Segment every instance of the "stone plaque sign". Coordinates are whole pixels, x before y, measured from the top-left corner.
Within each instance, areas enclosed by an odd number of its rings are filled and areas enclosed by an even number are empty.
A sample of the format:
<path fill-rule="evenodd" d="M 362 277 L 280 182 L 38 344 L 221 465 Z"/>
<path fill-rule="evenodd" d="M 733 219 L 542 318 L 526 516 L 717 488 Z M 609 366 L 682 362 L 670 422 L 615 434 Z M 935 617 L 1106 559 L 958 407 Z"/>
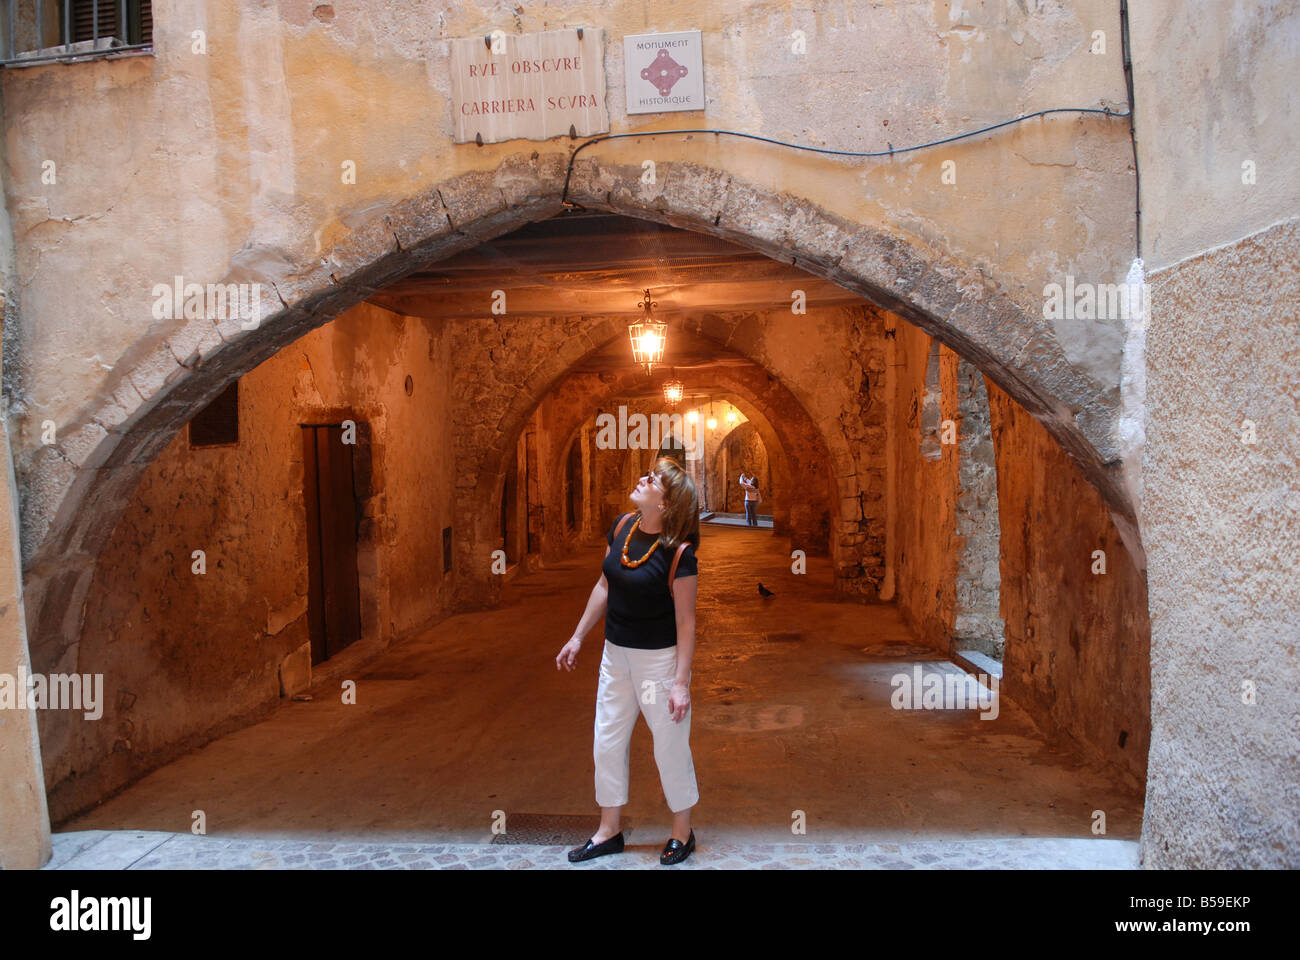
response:
<path fill-rule="evenodd" d="M 702 35 L 699 30 L 673 33 L 628 36 L 624 38 L 627 114 L 696 110 L 705 109 L 702 64 Z"/>
<path fill-rule="evenodd" d="M 609 131 L 603 56 L 603 30 L 586 28 L 582 32 L 572 29 L 517 35 L 494 32 L 486 44 L 484 37 L 451 39 L 451 75 L 454 142 L 497 142 L 514 139 L 541 140 L 570 134 L 571 127 L 580 137 Z"/>

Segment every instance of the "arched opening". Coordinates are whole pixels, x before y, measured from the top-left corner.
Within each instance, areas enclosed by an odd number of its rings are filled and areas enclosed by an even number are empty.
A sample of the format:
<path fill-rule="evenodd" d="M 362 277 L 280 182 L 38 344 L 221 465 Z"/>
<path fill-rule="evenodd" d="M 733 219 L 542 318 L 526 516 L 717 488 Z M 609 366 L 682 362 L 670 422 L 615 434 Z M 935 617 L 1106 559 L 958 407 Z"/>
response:
<path fill-rule="evenodd" d="M 738 422 L 724 437 L 714 458 L 718 508 L 721 513 L 744 515 L 745 490 L 735 481 L 738 473 L 754 478 L 758 493 L 766 492 L 770 500 L 772 487 L 769 457 L 761 436 L 751 423 Z"/>
<path fill-rule="evenodd" d="M 363 594 L 361 617 L 373 657 L 451 614 L 502 611 L 547 588 L 571 547 L 599 545 L 624 500 L 634 455 L 592 445 L 589 421 L 602 404 L 655 389 L 639 372 L 582 367 L 626 346 L 624 314 L 587 303 L 572 314 L 529 303 L 530 286 L 513 291 L 524 302 L 492 316 L 488 280 L 462 265 L 455 296 L 439 296 L 441 317 L 422 313 L 420 288 L 433 289 L 438 260 L 428 258 L 422 271 L 373 277 L 390 281 L 335 321 L 327 341 L 305 349 L 306 369 L 298 374 L 299 404 L 363 422 L 380 437 L 372 466 L 385 493 L 360 513 L 360 582 L 386 585 Z M 987 562 L 987 543 L 968 557 L 954 540 L 971 540 L 987 500 L 964 509 L 951 478 L 959 468 L 960 420 L 992 423 L 966 453 L 988 467 L 999 430 L 1006 457 L 1031 462 L 1047 437 L 1024 406 L 990 379 L 982 413 L 974 389 L 958 389 L 983 377 L 968 361 L 989 359 L 974 345 L 960 355 L 905 317 L 835 286 L 800 279 L 817 313 L 810 321 L 789 312 L 789 264 L 752 295 L 768 304 L 698 301 L 684 304 L 671 335 L 710 351 L 699 385 L 734 404 L 746 426 L 711 469 L 725 475 L 762 444 L 777 536 L 789 538 L 748 568 L 741 548 L 727 562 L 790 599 L 798 576 L 827 586 L 801 598 L 812 605 L 850 598 L 895 605 L 900 620 L 854 649 L 875 651 L 863 662 L 836 661 L 836 670 L 864 684 L 881 680 L 872 664 L 953 652 L 961 584 L 978 594 L 988 567 L 961 572 L 963 562 Z M 123 435 L 111 461 L 79 492 L 83 503 L 119 495 L 126 523 L 106 532 L 86 519 L 51 532 L 48 543 L 76 541 L 92 560 L 146 538 L 138 520 L 189 468 L 173 460 L 153 466 L 169 436 L 139 437 L 155 406 Z M 123 715 L 112 742 L 97 744 L 87 754 L 103 772 L 89 777 L 81 761 L 55 762 L 52 798 L 65 813 L 80 808 L 112 782 L 126 782 L 232 717 L 216 710 L 181 721 L 147 758 L 132 754 L 142 723 Z M 1027 705 L 1044 695 L 1040 683 L 1075 691 L 1027 715 L 1055 718 L 1063 735 L 1109 742 L 1116 718 L 1130 726 L 1120 744 L 1140 737 L 1136 712 L 1106 714 L 1108 690 L 1085 677 L 1091 665 L 1063 675 L 1059 648 L 1025 648 L 1021 683 Z M 39 587 L 42 632 L 33 647 L 49 662 L 67 653 L 90 657 L 80 624 L 49 605 L 72 590 L 92 599 L 85 609 L 120 626 L 149 607 L 142 595 L 60 574 Z M 283 366 L 322 324 L 292 312 L 243 350 L 219 355 L 174 390 L 175 412 L 189 412 L 233 374 L 260 369 L 261 360 Z M 371 407 L 344 404 L 322 392 L 313 365 L 328 355 L 338 369 L 364 370 L 377 382 L 431 384 L 428 391 L 370 398 Z M 278 662 L 260 664 L 259 682 L 274 681 L 290 697 L 295 683 L 291 633 L 303 611 L 292 601 L 268 605 L 256 642 L 274 638 Z M 770 629 L 755 631 L 723 618 L 740 656 L 751 660 L 808 634 L 796 617 L 743 608 L 769 618 Z M 1115 645 L 1128 660 L 1145 655 L 1133 597 L 1124 593 L 1120 620 L 1105 619 L 1062 640 L 1083 659 L 1090 642 L 1111 630 L 1124 633 Z M 718 730 L 760 733 L 803 726 L 807 711 L 796 704 L 771 704 L 721 720 Z M 1030 637 L 1044 629 L 1040 582 L 1001 595 Z M 385 545 L 441 542 L 451 528 L 450 568 L 385 551 Z M 1060 499 L 1089 500 L 1088 524 L 1105 522 L 1108 502 L 1080 474 Z M 925 404 L 938 413 L 940 458 L 922 453 Z M 1043 543 L 1023 528 L 1011 564 L 1032 567 Z M 1098 604 L 1071 572 L 1065 611 Z M 1110 529 L 1094 546 L 1124 564 L 1123 530 Z M 1013 488 L 1020 517 L 1032 516 L 1041 484 Z M 175 674 L 173 691 L 193 684 L 192 666 L 173 645 Z M 508 589 L 493 564 L 500 549 L 507 565 L 544 579 L 518 578 Z M 454 399 L 443 375 L 452 357 L 469 372 Z M 71 757 L 69 742 L 53 732 L 43 741 L 54 758 Z M 209 490 L 209 509 L 225 524 L 229 509 Z M 1049 437 L 1058 457 L 1045 472 L 1074 469 Z M 121 495 L 131 472 L 150 488 Z M 959 423 L 954 444 L 942 439 L 945 421 Z M 519 242 L 542 245 L 540 227 Z M 429 396 L 439 417 L 413 399 Z M 1125 690 L 1126 710 L 1143 695 Z M 925 394 L 938 369 L 938 396 Z M 268 380 L 263 403 L 278 392 Z"/>

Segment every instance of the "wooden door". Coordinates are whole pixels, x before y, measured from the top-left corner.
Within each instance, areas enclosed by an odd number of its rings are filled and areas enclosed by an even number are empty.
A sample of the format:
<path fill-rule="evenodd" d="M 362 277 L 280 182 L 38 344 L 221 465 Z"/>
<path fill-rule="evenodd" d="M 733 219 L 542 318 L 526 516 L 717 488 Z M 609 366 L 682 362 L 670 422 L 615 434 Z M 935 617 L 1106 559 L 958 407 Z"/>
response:
<path fill-rule="evenodd" d="M 313 663 L 321 663 L 360 638 L 359 580 L 357 562 L 358 509 L 354 488 L 353 454 L 354 446 L 343 442 L 343 431 L 340 425 L 307 425 L 303 427 L 305 501 L 306 505 L 309 571 L 309 621 Z"/>

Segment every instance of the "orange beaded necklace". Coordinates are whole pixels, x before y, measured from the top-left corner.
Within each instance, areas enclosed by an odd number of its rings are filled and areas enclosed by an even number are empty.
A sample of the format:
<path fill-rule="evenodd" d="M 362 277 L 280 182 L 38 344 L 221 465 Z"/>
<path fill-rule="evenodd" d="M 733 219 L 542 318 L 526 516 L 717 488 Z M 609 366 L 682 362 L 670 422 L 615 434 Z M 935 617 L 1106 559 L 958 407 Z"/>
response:
<path fill-rule="evenodd" d="M 628 560 L 628 551 L 631 538 L 639 528 L 641 517 L 638 515 L 627 536 L 621 552 L 621 562 L 624 567 L 631 568 L 636 568 L 645 563 L 655 551 L 660 543 L 660 538 L 657 537 L 646 553 L 641 559 L 634 561 Z"/>

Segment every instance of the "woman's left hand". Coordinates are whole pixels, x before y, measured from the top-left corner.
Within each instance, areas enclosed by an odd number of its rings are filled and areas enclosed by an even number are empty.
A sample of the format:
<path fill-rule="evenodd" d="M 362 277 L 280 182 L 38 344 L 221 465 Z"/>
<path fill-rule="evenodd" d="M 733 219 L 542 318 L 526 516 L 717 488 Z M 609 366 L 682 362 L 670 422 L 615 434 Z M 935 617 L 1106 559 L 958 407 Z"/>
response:
<path fill-rule="evenodd" d="M 679 682 L 673 684 L 668 703 L 670 714 L 674 722 L 681 722 L 690 707 L 690 695 L 688 685 Z"/>

